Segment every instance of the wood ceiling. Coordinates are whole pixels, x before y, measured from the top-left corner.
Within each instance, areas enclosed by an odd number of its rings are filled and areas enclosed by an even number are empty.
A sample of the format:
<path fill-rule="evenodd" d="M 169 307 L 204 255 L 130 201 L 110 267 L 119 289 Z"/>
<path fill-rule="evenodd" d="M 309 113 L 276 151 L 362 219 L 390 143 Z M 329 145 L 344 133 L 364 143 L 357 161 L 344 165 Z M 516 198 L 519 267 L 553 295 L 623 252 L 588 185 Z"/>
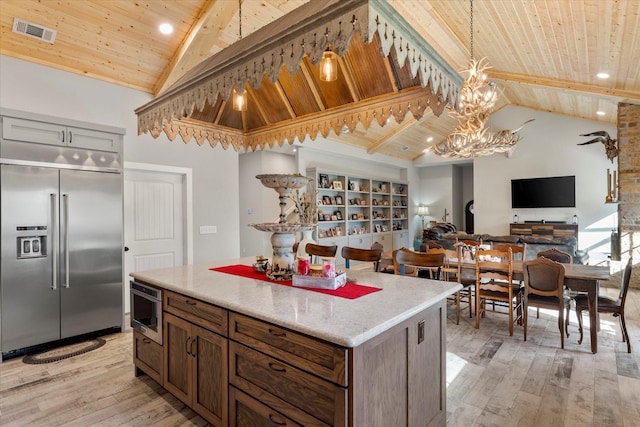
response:
<path fill-rule="evenodd" d="M 616 124 L 617 104 L 621 101 L 640 102 L 640 2 L 636 0 L 474 0 L 474 54 L 476 58 L 487 57 L 493 67 L 489 75 L 503 91 L 497 108 L 513 105 L 612 124 Z M 0 4 L 0 53 L 156 94 L 160 93 L 196 65 L 238 39 L 238 2 L 234 0 L 3 0 Z M 456 69 L 463 70 L 469 59 L 469 2 L 465 0 L 389 0 L 390 5 L 409 22 L 438 53 Z M 411 160 L 419 158 L 424 150 L 450 133 L 456 123 L 445 113 L 438 117 L 428 113 L 418 121 L 409 115 L 401 124 L 392 119 L 382 127 L 375 122 L 365 131 L 360 125 L 350 132 L 339 136 L 329 133 L 331 139 L 360 147 L 371 153 L 378 153 Z M 307 0 L 242 0 L 242 30 L 244 36 L 302 5 Z M 10 32 L 15 17 L 56 30 L 57 36 L 54 45 Z M 171 22 L 176 30 L 171 36 L 162 36 L 156 29 L 161 22 Z M 612 77 L 603 81 L 595 76 L 599 72 L 607 72 Z"/>

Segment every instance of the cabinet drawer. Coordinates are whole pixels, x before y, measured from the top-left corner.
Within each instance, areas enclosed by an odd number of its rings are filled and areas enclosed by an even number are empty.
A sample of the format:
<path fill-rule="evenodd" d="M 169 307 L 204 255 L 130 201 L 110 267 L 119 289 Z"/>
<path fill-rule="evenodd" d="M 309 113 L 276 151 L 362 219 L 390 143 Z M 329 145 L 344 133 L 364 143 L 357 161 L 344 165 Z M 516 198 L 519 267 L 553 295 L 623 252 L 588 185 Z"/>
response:
<path fill-rule="evenodd" d="M 160 345 L 136 331 L 133 331 L 133 353 L 135 366 L 144 372 L 161 385 L 162 384 L 163 358 L 163 347 Z"/>
<path fill-rule="evenodd" d="M 316 377 L 306 372 L 230 340 L 229 349 L 229 382 L 238 388 L 253 396 L 259 396 L 263 403 L 304 425 L 333 425 L 338 426 L 345 425 L 348 393 L 346 389 Z"/>
<path fill-rule="evenodd" d="M 228 319 L 226 310 L 196 299 L 168 291 L 164 291 L 164 296 L 163 309 L 166 311 L 226 337 L 228 333 Z"/>
<path fill-rule="evenodd" d="M 230 338 L 319 376 L 342 386 L 347 386 L 346 363 L 347 349 L 295 332 L 235 313 L 230 313 L 230 327 L 229 334 Z"/>
<path fill-rule="evenodd" d="M 230 411 L 230 426 L 235 427 L 272 427 L 276 426 L 291 427 L 301 427 L 302 425 L 288 418 L 258 401 L 245 394 L 234 387 L 230 387 L 229 391 Z"/>

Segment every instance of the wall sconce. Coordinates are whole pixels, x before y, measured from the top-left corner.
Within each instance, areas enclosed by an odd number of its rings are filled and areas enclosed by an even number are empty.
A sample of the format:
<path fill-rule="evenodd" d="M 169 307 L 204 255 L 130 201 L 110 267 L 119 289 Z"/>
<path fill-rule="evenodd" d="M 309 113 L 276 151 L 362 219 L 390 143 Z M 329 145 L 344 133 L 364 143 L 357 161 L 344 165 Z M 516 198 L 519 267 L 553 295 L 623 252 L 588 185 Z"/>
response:
<path fill-rule="evenodd" d="M 321 81 L 330 82 L 337 80 L 337 58 L 335 53 L 328 48 L 323 54 L 323 56 L 320 62 L 320 72 L 319 77 Z"/>
<path fill-rule="evenodd" d="M 234 90 L 233 88 L 233 109 L 236 111 L 246 111 L 247 109 L 247 91 L 246 89 L 241 92 L 243 93 L 238 93 L 235 88 Z"/>
<path fill-rule="evenodd" d="M 422 224 L 422 230 L 426 229 L 425 228 L 425 216 L 429 216 L 429 206 L 419 205 L 417 208 L 417 215 L 421 216 Z"/>

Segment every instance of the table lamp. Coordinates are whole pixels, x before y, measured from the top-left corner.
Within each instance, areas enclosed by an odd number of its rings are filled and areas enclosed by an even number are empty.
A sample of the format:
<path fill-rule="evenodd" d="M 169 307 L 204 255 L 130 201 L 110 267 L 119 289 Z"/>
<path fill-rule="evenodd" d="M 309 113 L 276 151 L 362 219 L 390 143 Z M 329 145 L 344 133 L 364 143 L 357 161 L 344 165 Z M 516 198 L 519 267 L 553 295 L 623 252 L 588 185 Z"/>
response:
<path fill-rule="evenodd" d="M 421 205 L 417 207 L 417 216 L 418 214 L 421 218 L 422 222 L 422 230 L 426 229 L 425 228 L 424 224 L 425 222 L 424 218 L 429 215 L 429 207 L 427 206 Z"/>

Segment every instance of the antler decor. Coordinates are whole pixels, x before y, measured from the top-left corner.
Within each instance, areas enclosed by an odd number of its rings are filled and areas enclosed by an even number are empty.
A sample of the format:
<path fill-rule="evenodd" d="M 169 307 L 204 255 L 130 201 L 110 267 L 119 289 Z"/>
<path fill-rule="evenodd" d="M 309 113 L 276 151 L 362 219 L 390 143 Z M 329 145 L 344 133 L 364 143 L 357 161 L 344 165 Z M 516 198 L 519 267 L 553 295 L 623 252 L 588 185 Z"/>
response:
<path fill-rule="evenodd" d="M 614 158 L 619 155 L 619 149 L 617 145 L 617 140 L 611 138 L 607 131 L 598 131 L 585 134 L 579 135 L 589 137 L 595 136 L 595 138 L 583 143 L 579 143 L 576 145 L 588 145 L 597 142 L 601 142 L 605 147 L 607 158 L 613 163 Z"/>

